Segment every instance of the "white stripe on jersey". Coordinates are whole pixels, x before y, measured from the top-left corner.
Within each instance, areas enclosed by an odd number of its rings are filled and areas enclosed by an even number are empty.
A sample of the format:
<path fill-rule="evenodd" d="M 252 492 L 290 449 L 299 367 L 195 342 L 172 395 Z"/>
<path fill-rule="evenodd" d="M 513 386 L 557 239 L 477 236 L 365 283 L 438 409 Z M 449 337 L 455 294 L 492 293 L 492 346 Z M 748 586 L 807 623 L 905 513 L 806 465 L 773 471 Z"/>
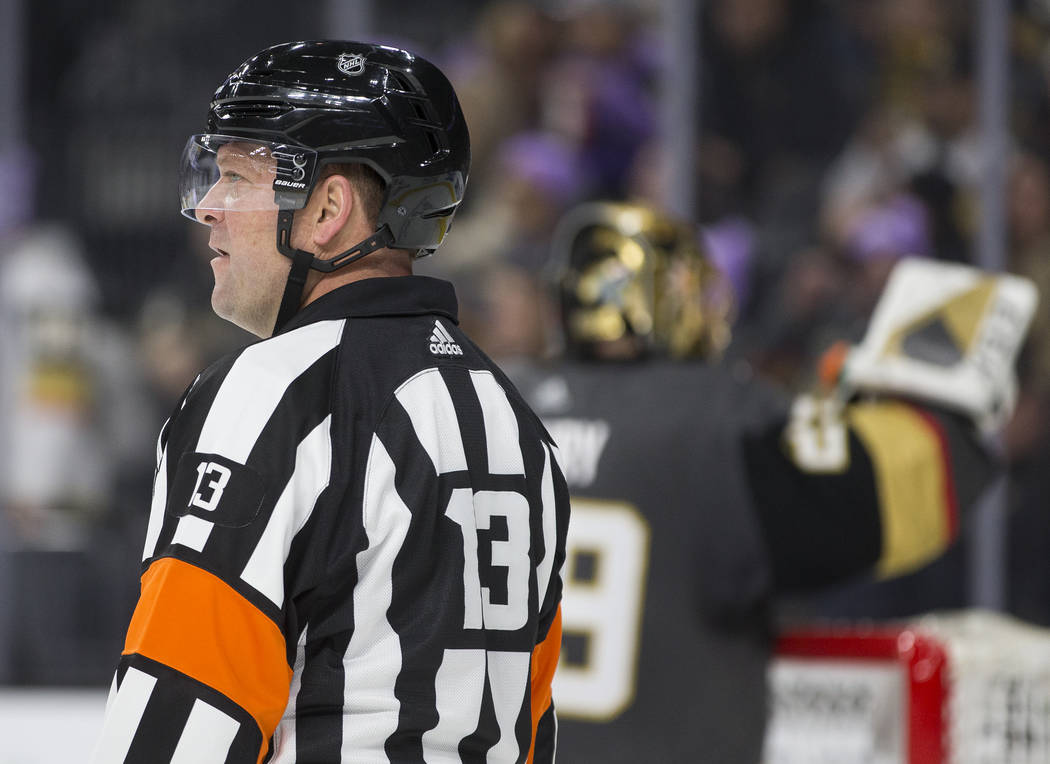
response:
<path fill-rule="evenodd" d="M 152 500 L 142 559 L 144 561 L 153 556 L 163 525 L 168 490 L 167 469 L 167 453 L 166 448 L 161 455 L 155 476 Z"/>
<path fill-rule="evenodd" d="M 156 443 L 156 448 L 155 467 L 159 469 L 163 454 L 165 449 L 163 443 L 164 436 L 166 428 L 170 425 L 170 417 L 162 426 L 158 435 Z"/>
<path fill-rule="evenodd" d="M 310 517 L 318 497 L 329 483 L 332 456 L 330 433 L 331 419 L 331 414 L 303 439 L 297 449 L 293 474 L 278 500 L 262 535 L 240 577 L 280 607 L 284 604 L 284 567 L 293 539 Z"/>
<path fill-rule="evenodd" d="M 467 464 L 459 429 L 458 420 L 449 391 L 437 368 L 431 368 L 414 375 L 399 388 L 395 395 L 410 417 L 416 435 L 429 455 L 438 474 L 466 470 Z"/>
<path fill-rule="evenodd" d="M 426 764 L 462 764 L 458 749 L 461 741 L 477 729 L 484 693 L 486 654 L 483 649 L 446 649 L 436 676 L 436 708 L 439 718 L 437 725 L 423 734 L 422 743 Z"/>
<path fill-rule="evenodd" d="M 200 699 L 196 699 L 169 764 L 223 764 L 240 726 L 238 721 Z"/>
<path fill-rule="evenodd" d="M 236 360 L 221 384 L 202 427 L 196 448 L 196 452 L 219 454 L 241 464 L 245 463 L 258 438 L 289 386 L 323 355 L 339 344 L 346 320 L 311 324 L 246 348 Z"/>
<path fill-rule="evenodd" d="M 517 760 L 520 751 L 514 733 L 515 725 L 522 708 L 523 689 L 528 685 L 531 654 L 522 652 L 488 652 L 490 686 L 495 712 L 502 738 L 489 750 L 486 761 L 494 763 L 513 762 Z"/>
<path fill-rule="evenodd" d="M 402 663 L 400 639 L 385 616 L 392 600 L 393 566 L 407 534 L 411 521 L 411 512 L 401 499 L 395 486 L 396 467 L 381 441 L 374 435 L 366 467 L 362 513 L 369 546 L 357 555 L 359 579 L 353 593 L 355 614 L 358 618 L 344 658 L 345 686 L 344 694 L 343 749 L 346 761 L 388 761 L 384 750 L 385 740 L 397 730 L 400 707 L 394 688 Z M 453 431 L 458 442 L 458 428 Z"/>
<path fill-rule="evenodd" d="M 490 474 L 507 475 L 523 475 L 525 471 L 519 440 L 518 422 L 505 392 L 491 372 L 471 370 L 470 375 L 482 409 L 486 439 Z"/>
<path fill-rule="evenodd" d="M 156 683 L 156 678 L 129 666 L 115 695 L 107 708 L 102 737 L 98 742 L 91 760 L 100 764 L 114 764 L 125 760 L 145 709 Z"/>
<path fill-rule="evenodd" d="M 116 695 L 118 691 L 118 673 L 115 672 L 111 681 L 107 697 L 105 708 L 105 714 L 108 714 L 115 700 Z"/>
<path fill-rule="evenodd" d="M 345 324 L 345 319 L 311 324 L 248 347 L 238 357 L 222 382 L 211 404 L 199 436 L 195 452 L 221 455 L 241 464 L 246 462 L 263 429 L 269 421 L 289 386 L 323 355 L 339 344 Z M 208 539 L 213 523 L 186 514 L 179 522 L 173 541 L 201 552 Z"/>
<path fill-rule="evenodd" d="M 542 518 L 542 528 L 544 543 L 544 556 L 537 566 L 536 571 L 537 591 L 538 603 L 542 606 L 548 589 L 553 566 L 557 540 L 557 530 L 556 503 L 553 484 L 552 455 L 548 446 L 544 443 L 544 466 L 541 484 Z"/>
<path fill-rule="evenodd" d="M 191 515 L 185 515 L 179 521 L 171 543 L 183 545 L 199 552 L 202 551 L 209 537 L 214 524 L 210 521 Z"/>
<path fill-rule="evenodd" d="M 556 709 L 551 709 L 553 724 L 553 749 L 552 753 L 551 764 L 556 764 L 557 758 L 556 754 L 558 746 L 559 726 L 559 722 Z"/>

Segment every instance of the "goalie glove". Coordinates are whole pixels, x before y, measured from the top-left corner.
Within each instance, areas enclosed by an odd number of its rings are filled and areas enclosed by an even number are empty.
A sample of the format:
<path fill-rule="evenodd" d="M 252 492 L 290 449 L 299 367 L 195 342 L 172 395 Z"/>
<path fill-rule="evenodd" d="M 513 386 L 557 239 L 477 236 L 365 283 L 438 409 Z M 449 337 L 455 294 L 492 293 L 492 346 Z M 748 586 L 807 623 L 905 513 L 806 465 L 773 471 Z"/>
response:
<path fill-rule="evenodd" d="M 858 394 L 885 394 L 901 396 L 958 411 L 970 417 L 983 432 L 992 433 L 1011 417 L 1018 394 L 1014 363 L 1033 316 L 1038 297 L 1034 284 L 1026 278 L 1005 274 L 994 274 L 969 266 L 909 257 L 895 267 L 873 314 L 863 341 L 848 352 L 839 375 L 840 394 L 848 398 Z"/>

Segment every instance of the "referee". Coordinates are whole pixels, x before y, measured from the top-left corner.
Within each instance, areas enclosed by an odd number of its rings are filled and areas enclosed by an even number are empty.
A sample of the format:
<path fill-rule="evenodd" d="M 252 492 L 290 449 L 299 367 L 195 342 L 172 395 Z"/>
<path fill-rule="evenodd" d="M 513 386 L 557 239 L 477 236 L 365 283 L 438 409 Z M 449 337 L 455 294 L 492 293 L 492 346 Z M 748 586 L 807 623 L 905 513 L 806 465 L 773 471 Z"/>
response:
<path fill-rule="evenodd" d="M 263 339 L 207 367 L 184 394 L 160 434 L 152 504 L 142 560 L 141 595 L 129 627 L 93 761 L 188 764 L 394 762 L 553 762 L 556 729 L 550 687 L 559 652 L 561 579 L 568 514 L 567 491 L 551 438 L 502 373 L 457 327 L 455 292 L 447 282 L 412 275 L 412 262 L 438 249 L 462 198 L 469 168 L 469 137 L 450 82 L 432 64 L 404 50 L 347 42 L 295 42 L 263 50 L 236 69 L 213 95 L 205 133 L 189 138 L 179 173 L 183 213 L 210 227 L 215 312 Z"/>

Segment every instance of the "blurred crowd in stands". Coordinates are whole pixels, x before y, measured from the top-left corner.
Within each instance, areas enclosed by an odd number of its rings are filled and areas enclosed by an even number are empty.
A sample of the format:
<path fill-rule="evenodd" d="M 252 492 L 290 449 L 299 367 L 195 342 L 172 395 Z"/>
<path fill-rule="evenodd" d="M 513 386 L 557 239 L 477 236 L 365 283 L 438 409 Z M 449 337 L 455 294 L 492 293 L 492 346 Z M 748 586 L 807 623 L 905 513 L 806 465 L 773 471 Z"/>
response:
<path fill-rule="evenodd" d="M 173 30 L 198 31 L 190 10 L 181 24 L 144 0 L 97 20 L 99 33 L 59 71 L 31 69 L 30 79 L 54 78 L 49 110 L 34 101 L 26 147 L 0 157 L 0 219 L 0 683 L 105 683 L 136 595 L 138 560 L 148 512 L 156 434 L 181 391 L 212 358 L 253 339 L 210 314 L 206 231 L 179 217 L 173 177 L 182 140 L 204 127 L 179 92 L 200 93 L 256 48 L 292 36 L 325 37 L 302 19 L 275 34 L 261 20 L 258 37 L 215 48 L 197 40 L 200 56 L 167 61 Z M 891 265 L 911 254 L 975 263 L 982 167 L 978 131 L 974 4 L 942 0 L 706 0 L 700 16 L 696 229 L 736 295 L 734 339 L 724 359 L 739 375 L 762 374 L 796 390 L 811 384 L 819 357 L 835 340 L 858 340 Z M 669 66 L 656 17 L 661 3 L 593 0 L 556 3 L 496 1 L 409 5 L 400 14 L 460 13 L 471 25 L 445 37 L 407 39 L 393 10 L 375 9 L 375 39 L 418 49 L 447 70 L 460 95 L 472 135 L 473 165 L 466 201 L 442 250 L 418 269 L 456 281 L 466 328 L 498 360 L 554 357 L 559 351 L 556 309 L 547 281 L 549 237 L 563 212 L 585 199 L 628 199 L 666 206 L 664 175 L 678 159 L 665 153 L 658 113 L 661 80 Z M 1050 3 L 1016 0 L 1009 22 L 1010 58 L 1007 268 L 1034 279 L 1044 296 L 1022 363 L 1020 406 L 1001 443 L 1010 476 L 1007 608 L 1024 619 L 1050 624 L 1050 87 Z M 942 573 L 885 608 L 885 613 L 967 605 L 962 552 Z M 220 21 L 228 3 L 209 3 L 209 16 Z M 36 183 L 35 205 L 18 205 Z M 123 89 L 106 86 L 107 76 L 125 80 Z"/>

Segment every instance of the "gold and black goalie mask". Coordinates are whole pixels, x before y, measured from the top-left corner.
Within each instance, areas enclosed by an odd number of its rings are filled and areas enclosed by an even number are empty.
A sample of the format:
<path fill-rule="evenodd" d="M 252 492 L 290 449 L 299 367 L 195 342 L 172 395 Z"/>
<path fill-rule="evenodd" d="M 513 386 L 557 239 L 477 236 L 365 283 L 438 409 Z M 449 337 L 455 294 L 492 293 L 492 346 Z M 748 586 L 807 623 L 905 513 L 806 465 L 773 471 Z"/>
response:
<path fill-rule="evenodd" d="M 569 352 L 582 357 L 629 358 L 650 354 L 680 359 L 717 357 L 728 342 L 732 299 L 728 283 L 708 260 L 699 244 L 697 229 L 645 206 L 614 203 L 590 203 L 577 208 L 566 216 L 555 235 L 554 255 L 560 265 L 558 274 L 565 339 Z"/>

